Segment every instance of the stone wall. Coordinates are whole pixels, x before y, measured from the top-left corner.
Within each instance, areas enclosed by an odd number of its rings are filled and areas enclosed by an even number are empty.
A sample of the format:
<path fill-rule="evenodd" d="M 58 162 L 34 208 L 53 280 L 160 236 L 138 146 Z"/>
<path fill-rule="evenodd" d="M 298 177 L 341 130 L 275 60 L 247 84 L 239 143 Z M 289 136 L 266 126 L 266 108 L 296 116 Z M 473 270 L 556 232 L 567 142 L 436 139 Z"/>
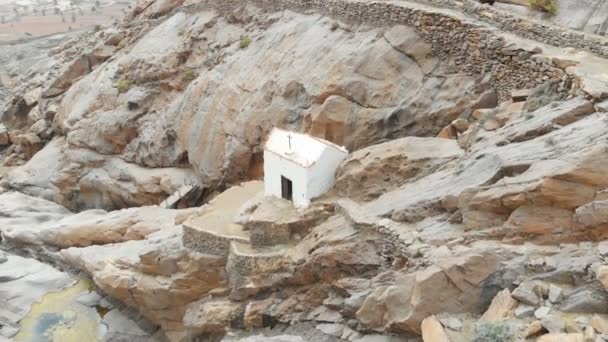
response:
<path fill-rule="evenodd" d="M 559 83 L 559 92 L 566 92 L 576 85 L 563 69 L 542 58 L 530 58 L 539 51 L 507 40 L 504 33 L 477 20 L 466 18 L 449 9 L 425 6 L 412 2 L 395 2 L 344 0 L 229 0 L 220 2 L 207 0 L 180 10 L 189 11 L 212 7 L 227 17 L 231 17 L 237 7 L 246 3 L 257 6 L 269 12 L 288 10 L 304 12 L 312 10 L 343 21 L 353 23 L 363 23 L 376 26 L 408 25 L 415 28 L 420 37 L 432 46 L 434 54 L 455 72 L 460 72 L 472 75 L 491 75 L 491 83 L 498 93 L 501 100 L 509 99 L 511 90 L 534 87 L 549 82 Z M 467 13 L 485 18 L 489 21 L 523 36 L 560 47 L 569 46 L 588 49 L 602 55 L 608 56 L 608 43 L 600 37 L 588 37 L 583 33 L 530 21 L 487 6 L 475 5 L 458 9 Z M 446 0 L 431 0 L 432 4 L 445 7 L 457 6 Z M 468 0 L 466 4 L 476 2 Z"/>
<path fill-rule="evenodd" d="M 221 236 L 203 230 L 191 228 L 184 224 L 183 229 L 184 232 L 182 238 L 184 246 L 199 253 L 223 256 L 228 256 L 230 244 L 231 241 L 236 240 L 229 237 Z M 241 241 L 246 243 L 249 241 L 243 240 Z"/>

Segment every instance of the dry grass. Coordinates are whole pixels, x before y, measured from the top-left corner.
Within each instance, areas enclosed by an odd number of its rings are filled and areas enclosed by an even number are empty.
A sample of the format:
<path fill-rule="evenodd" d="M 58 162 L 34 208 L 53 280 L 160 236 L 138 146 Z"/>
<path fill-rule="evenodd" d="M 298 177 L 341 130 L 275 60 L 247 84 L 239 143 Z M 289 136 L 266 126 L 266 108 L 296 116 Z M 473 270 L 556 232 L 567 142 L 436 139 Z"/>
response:
<path fill-rule="evenodd" d="M 543 12 L 547 13 L 551 15 L 556 15 L 558 10 L 557 0 L 528 0 L 529 6 L 530 8 Z"/>

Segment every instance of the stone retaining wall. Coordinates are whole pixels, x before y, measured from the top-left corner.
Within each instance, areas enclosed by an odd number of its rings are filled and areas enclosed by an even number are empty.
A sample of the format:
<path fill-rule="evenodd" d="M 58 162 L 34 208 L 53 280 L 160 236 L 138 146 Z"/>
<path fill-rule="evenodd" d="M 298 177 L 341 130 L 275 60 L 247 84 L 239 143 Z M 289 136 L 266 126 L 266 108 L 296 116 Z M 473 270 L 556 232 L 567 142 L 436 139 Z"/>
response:
<path fill-rule="evenodd" d="M 507 100 L 514 89 L 531 88 L 549 82 L 559 83 L 559 92 L 566 92 L 576 85 L 564 70 L 541 58 L 530 58 L 538 51 L 529 51 L 529 47 L 517 46 L 506 40 L 504 33 L 477 20 L 467 18 L 448 9 L 436 8 L 405 1 L 323 0 L 235 0 L 217 1 L 205 0 L 192 7 L 180 9 L 186 11 L 212 7 L 229 18 L 237 7 L 247 3 L 271 12 L 290 10 L 302 12 L 315 11 L 347 22 L 364 23 L 375 26 L 389 26 L 400 24 L 414 27 L 421 38 L 431 45 L 435 54 L 455 72 L 460 72 L 470 75 L 491 75 L 490 82 L 498 93 L 500 100 Z M 505 12 L 477 4 L 463 11 L 485 17 L 492 13 L 498 13 L 490 18 L 495 18 L 506 27 L 511 27 L 523 36 L 562 47 L 571 46 L 590 49 L 599 54 L 608 56 L 607 42 L 600 38 L 587 38 L 585 34 L 538 23 L 530 23 L 509 15 Z M 456 6 L 445 0 L 432 0 L 431 3 L 448 7 Z"/>
<path fill-rule="evenodd" d="M 185 247 L 200 253 L 222 256 L 228 256 L 231 241 L 238 241 L 248 243 L 248 240 L 240 240 L 240 239 L 221 236 L 205 231 L 191 228 L 184 224 L 183 231 L 182 241 Z"/>
<path fill-rule="evenodd" d="M 342 199 L 338 201 L 336 208 L 337 213 L 341 214 L 355 228 L 372 233 L 378 233 L 382 238 L 383 243 L 382 252 L 384 256 L 394 259 L 406 257 L 407 255 L 408 244 L 400 238 L 399 233 L 391 229 L 391 227 L 380 223 L 380 218 L 376 217 L 369 217 L 365 216 L 364 212 L 357 203 L 349 199 Z"/>
<path fill-rule="evenodd" d="M 239 252 L 236 248 L 231 248 L 229 255 L 229 260 L 228 265 L 230 266 L 228 271 L 230 274 L 235 273 L 243 276 L 250 275 L 254 275 L 258 273 L 268 273 L 282 270 L 286 265 L 290 264 L 290 260 L 285 257 L 284 254 L 279 252 L 275 253 L 244 254 Z"/>

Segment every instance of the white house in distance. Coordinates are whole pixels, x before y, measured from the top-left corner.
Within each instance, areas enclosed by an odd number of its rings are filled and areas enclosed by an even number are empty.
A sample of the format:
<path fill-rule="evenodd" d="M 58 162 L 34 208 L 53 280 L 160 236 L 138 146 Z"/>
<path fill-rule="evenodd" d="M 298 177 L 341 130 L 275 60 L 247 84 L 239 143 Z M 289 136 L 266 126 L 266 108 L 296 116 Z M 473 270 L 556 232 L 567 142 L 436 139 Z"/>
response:
<path fill-rule="evenodd" d="M 282 198 L 293 201 L 294 205 L 301 208 L 307 207 L 312 199 L 321 195 L 329 190 L 334 184 L 336 171 L 340 163 L 349 155 L 347 150 L 328 141 L 304 134 L 296 133 L 274 128 L 271 132 L 266 144 L 264 152 L 264 182 L 265 194 Z"/>

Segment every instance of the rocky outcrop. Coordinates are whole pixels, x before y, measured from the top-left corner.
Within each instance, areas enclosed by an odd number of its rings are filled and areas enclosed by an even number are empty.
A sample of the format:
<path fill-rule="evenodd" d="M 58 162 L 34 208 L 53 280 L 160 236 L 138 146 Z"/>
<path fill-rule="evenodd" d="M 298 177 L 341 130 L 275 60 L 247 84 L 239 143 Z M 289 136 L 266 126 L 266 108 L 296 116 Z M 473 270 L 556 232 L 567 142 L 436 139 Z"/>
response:
<path fill-rule="evenodd" d="M 341 165 L 336 176 L 336 188 L 340 196 L 363 200 L 370 200 L 376 198 L 384 192 L 397 188 L 405 183 L 410 182 L 434 172 L 440 167 L 460 157 L 463 153 L 455 140 L 428 138 L 406 137 L 355 151 Z"/>
<path fill-rule="evenodd" d="M 442 261 L 418 273 L 405 275 L 397 279 L 393 285 L 376 288 L 365 300 L 357 313 L 357 319 L 368 328 L 379 330 L 420 332 L 420 324 L 428 315 L 439 312 L 477 312 L 487 305 L 487 298 L 483 294 L 487 295 L 487 291 L 483 289 L 482 283 L 496 271 L 498 260 L 489 254 L 473 254 Z"/>
<path fill-rule="evenodd" d="M 61 138 L 56 138 L 40 152 L 27 164 L 12 171 L 5 180 L 9 187 L 27 194 L 54 201 L 74 210 L 90 208 L 100 208 L 109 210 L 135 206 L 159 204 L 164 198 L 170 195 L 187 181 L 194 179 L 194 175 L 189 169 L 169 168 L 145 168 L 125 161 L 119 158 L 99 154 L 87 149 L 73 149 Z"/>
<path fill-rule="evenodd" d="M 362 3 L 347 1 L 328 4 L 287 2 L 272 5 L 273 11 L 253 16 L 260 9 L 268 9 L 266 2 L 253 2 L 249 7 L 237 2 L 218 4 L 202 3 L 179 12 L 181 1 L 143 1 L 130 14 L 136 23 L 102 31 L 94 36 L 104 43 L 79 50 L 80 54 L 65 60 L 53 70 L 62 94 L 52 101 L 38 97 L 38 111 L 46 122 L 53 122 L 54 133 L 63 135 L 67 142 L 66 151 L 85 149 L 147 167 L 190 167 L 205 188 L 213 188 L 256 176 L 261 158 L 261 147 L 269 129 L 278 126 L 308 132 L 354 149 L 402 136 L 433 136 L 459 117 L 468 117 L 475 109 L 495 107 L 498 96 L 504 100 L 515 87 L 529 87 L 549 81 L 561 82 L 560 92 L 565 93 L 570 89 L 570 78 L 550 58 L 532 57 L 539 49 L 529 47 L 527 42 L 496 36 L 479 23 L 475 24 L 449 11 L 411 4 L 373 4 L 363 12 L 356 10 Z M 103 199 L 79 201 L 66 194 L 46 196 L 72 208 L 119 208 L 131 205 L 156 203 L 149 200 L 131 200 L 139 194 L 122 192 L 111 194 L 94 194 Z M 308 6 L 320 14 L 306 15 L 287 11 L 281 18 L 271 12 L 286 7 L 301 10 Z M 28 159 L 37 149 L 13 150 L 15 157 Z M 142 19 L 160 16 L 172 10 L 156 27 Z M 69 170 L 62 166 L 48 174 L 57 179 Z M 253 38 L 251 46 L 240 47 L 240 38 Z M 83 169 L 104 173 L 97 165 L 83 165 Z M 12 188 L 21 189 L 21 183 L 35 183 L 22 177 Z M 64 70 L 86 70 L 62 77 Z M 346 20 L 342 24 L 324 16 L 334 16 Z M 375 27 L 384 23 L 391 27 L 386 30 Z M 75 67 L 85 60 L 89 68 Z M 39 134 L 42 145 L 50 139 Z M 265 84 L 263 91 L 256 89 L 257 84 Z M 322 40 L 310 38 L 321 35 L 327 38 Z M 387 18 L 385 13 L 394 13 L 394 18 Z M 28 167 L 43 161 L 36 159 Z M 322 51 L 332 50 L 331 57 Z M 45 93 L 37 84 L 38 93 Z M 361 51 L 361 41 L 367 42 Z"/>
<path fill-rule="evenodd" d="M 123 242 L 131 240 L 140 240 L 153 233 L 180 223 L 188 217 L 196 213 L 196 209 L 190 210 L 169 210 L 157 207 L 147 207 L 126 209 L 109 213 L 102 210 L 92 210 L 74 214 L 54 203 L 16 193 L 6 193 L 0 195 L 1 202 L 0 207 L 0 232 L 3 240 L 10 243 L 46 246 L 55 248 L 82 247 Z"/>
<path fill-rule="evenodd" d="M 0 293 L 2 293 L 0 315 L 0 339 L 6 338 L 8 340 L 18 333 L 20 329 L 18 323 L 27 315 L 32 305 L 40 301 L 44 295 L 48 293 L 58 291 L 74 284 L 76 282 L 68 274 L 57 270 L 50 266 L 30 258 L 26 258 L 14 255 L 10 255 L 0 250 Z"/>

